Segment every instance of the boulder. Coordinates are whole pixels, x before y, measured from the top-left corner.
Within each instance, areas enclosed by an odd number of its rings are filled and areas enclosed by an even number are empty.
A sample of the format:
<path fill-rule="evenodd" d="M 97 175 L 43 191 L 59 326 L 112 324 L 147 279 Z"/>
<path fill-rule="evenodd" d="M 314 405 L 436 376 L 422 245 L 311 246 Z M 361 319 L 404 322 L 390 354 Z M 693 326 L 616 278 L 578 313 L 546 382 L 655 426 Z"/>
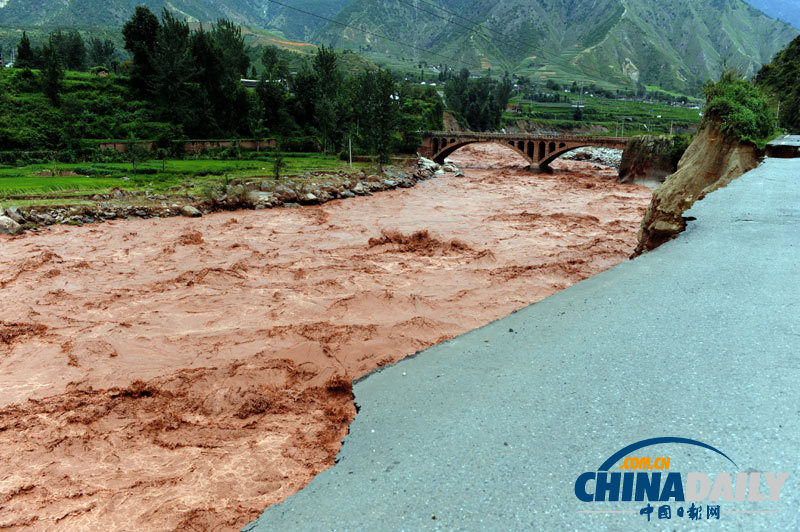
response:
<path fill-rule="evenodd" d="M 277 202 L 277 198 L 270 192 L 265 192 L 255 190 L 248 192 L 247 197 L 248 201 L 255 206 L 273 206 Z"/>
<path fill-rule="evenodd" d="M 15 221 L 9 217 L 5 216 L 0 216 L 0 234 L 9 235 L 18 235 L 22 233 L 23 229 L 20 224 Z"/>
<path fill-rule="evenodd" d="M 273 190 L 274 195 L 282 202 L 293 202 L 297 201 L 298 197 L 297 192 L 293 189 L 285 185 L 280 185 Z"/>
<path fill-rule="evenodd" d="M 196 218 L 202 216 L 202 213 L 196 208 L 189 205 L 181 207 L 180 212 L 182 216 Z M 136 214 L 141 216 L 139 213 Z"/>
<path fill-rule="evenodd" d="M 459 171 L 458 167 L 454 164 L 452 163 L 447 163 L 441 168 L 446 172 L 451 173 L 455 173 Z"/>
<path fill-rule="evenodd" d="M 371 193 L 370 192 L 360 180 L 352 189 L 352 192 L 357 195 L 368 195 Z"/>
<path fill-rule="evenodd" d="M 126 197 L 126 192 L 116 186 L 109 191 L 112 198 L 117 199 L 122 199 Z"/>
<path fill-rule="evenodd" d="M 417 164 L 420 169 L 431 172 L 435 172 L 441 170 L 441 166 L 435 162 L 431 160 L 424 157 L 420 157 Z"/>
<path fill-rule="evenodd" d="M 320 203 L 320 200 L 318 196 L 310 192 L 303 194 L 300 199 L 301 203 L 308 204 L 316 204 Z"/>
<path fill-rule="evenodd" d="M 686 222 L 682 216 L 696 201 L 701 200 L 708 194 L 727 185 L 733 180 L 758 166 L 760 155 L 758 148 L 754 144 L 727 139 L 722 133 L 717 123 L 711 122 L 700 131 L 679 162 L 677 172 L 668 177 L 664 184 L 655 190 L 651 203 L 646 212 L 639 231 L 639 240 L 634 256 L 650 251 L 676 236 L 686 228 Z"/>
<path fill-rule="evenodd" d="M 22 225 L 26 221 L 24 217 L 20 211 L 18 207 L 13 206 L 6 209 L 5 216 L 11 219 L 17 223 Z"/>

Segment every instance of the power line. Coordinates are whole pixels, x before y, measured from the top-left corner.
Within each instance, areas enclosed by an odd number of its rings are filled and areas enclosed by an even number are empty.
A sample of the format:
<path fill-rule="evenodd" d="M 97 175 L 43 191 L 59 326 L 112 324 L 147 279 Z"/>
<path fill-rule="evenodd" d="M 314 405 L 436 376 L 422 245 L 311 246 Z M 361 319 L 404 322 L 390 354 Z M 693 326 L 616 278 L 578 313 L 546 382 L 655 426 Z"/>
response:
<path fill-rule="evenodd" d="M 478 22 L 441 7 L 433 3 L 426 0 L 416 0 L 422 3 L 429 5 L 450 15 L 474 25 L 501 36 L 504 38 L 510 38 L 504 34 L 492 29 L 487 26 L 483 26 L 483 23 Z M 494 38 L 499 42 L 515 48 L 526 53 L 526 50 L 510 42 Z M 473 29 L 454 22 L 449 20 L 446 21 L 457 25 L 475 33 L 479 33 Z M 403 0 L 397 0 L 409 5 L 417 9 L 421 9 Z M 437 15 L 433 15 L 444 20 L 447 20 Z M 423 11 L 427 12 L 429 11 L 423 10 Z"/>
<path fill-rule="evenodd" d="M 405 0 L 396 0 L 399 2 L 418 10 L 429 14 L 448 23 L 458 26 L 478 35 L 485 38 L 486 36 L 465 25 L 459 23 L 430 11 L 417 6 L 412 3 Z M 519 49 L 520 50 L 525 51 L 524 50 L 509 42 L 500 40 L 495 38 L 494 40 Z M 424 2 L 435 7 L 439 7 L 428 2 Z M 442 8 L 438 8 L 448 13 L 450 12 Z M 470 21 L 471 23 L 475 24 L 474 22 Z"/>
<path fill-rule="evenodd" d="M 423 53 L 432 55 L 446 59 L 458 63 L 475 68 L 482 68 L 479 65 L 467 63 L 459 59 L 430 51 L 413 45 L 396 40 L 384 35 L 376 33 L 370 31 L 337 21 L 333 19 L 308 11 L 285 4 L 276 0 L 267 0 L 270 2 L 295 11 L 324 20 L 331 23 L 347 28 L 364 33 L 364 34 L 379 38 L 404 46 L 414 49 Z"/>
<path fill-rule="evenodd" d="M 554 54 L 540 49 L 538 45 L 529 42 L 517 41 L 529 48 L 524 48 L 507 41 L 500 40 L 495 37 L 494 40 L 515 48 L 520 51 L 526 54 L 530 51 L 535 51 L 544 56 L 551 56 L 546 60 L 552 63 L 570 69 L 576 68 L 586 72 L 592 73 L 604 79 L 606 75 L 600 71 L 592 68 L 580 67 L 562 59 Z M 446 13 L 475 25 L 495 34 L 500 35 L 506 38 L 511 38 L 499 31 L 483 26 L 483 24 L 436 5 L 430 1 L 424 0 L 416 0 L 422 3 L 429 5 Z M 447 22 L 463 28 L 484 38 L 485 36 L 473 29 L 430 12 L 404 0 L 398 0 L 398 1 L 411 7 L 432 15 Z"/>

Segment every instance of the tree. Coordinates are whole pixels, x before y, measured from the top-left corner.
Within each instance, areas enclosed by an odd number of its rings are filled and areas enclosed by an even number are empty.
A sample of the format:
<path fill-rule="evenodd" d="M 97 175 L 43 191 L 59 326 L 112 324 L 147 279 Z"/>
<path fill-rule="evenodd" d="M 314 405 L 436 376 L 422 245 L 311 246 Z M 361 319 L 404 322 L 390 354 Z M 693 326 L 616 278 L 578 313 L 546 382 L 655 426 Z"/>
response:
<path fill-rule="evenodd" d="M 132 164 L 132 170 L 135 176 L 137 170 L 137 165 L 146 158 L 147 152 L 146 150 L 132 132 L 126 140 L 126 149 L 125 153 L 126 157 Z"/>
<path fill-rule="evenodd" d="M 41 75 L 43 91 L 54 106 L 60 106 L 60 94 L 63 88 L 64 71 L 60 61 L 59 55 L 51 38 L 48 45 L 43 48 L 43 59 L 44 63 Z"/>
<path fill-rule="evenodd" d="M 281 174 L 286 165 L 279 143 L 276 142 L 273 153 L 273 159 L 272 163 L 273 169 L 273 174 L 276 180 L 280 179 Z"/>
<path fill-rule="evenodd" d="M 265 123 L 263 106 L 258 102 L 252 109 L 249 117 L 251 134 L 255 140 L 256 148 L 256 152 L 260 154 L 260 147 L 262 139 L 267 135 L 267 129 Z"/>
<path fill-rule="evenodd" d="M 212 29 L 211 36 L 215 42 L 221 55 L 221 60 L 222 72 L 225 77 L 226 82 L 239 84 L 240 79 L 246 76 L 250 63 L 250 59 L 247 53 L 247 47 L 241 32 L 241 28 L 230 21 L 225 19 L 220 19 Z"/>
<path fill-rule="evenodd" d="M 61 47 L 58 51 L 63 65 L 67 69 L 77 71 L 86 71 L 86 46 L 81 36 L 78 31 L 73 30 L 64 35 Z"/>
<path fill-rule="evenodd" d="M 288 63 L 283 59 L 279 57 L 278 50 L 276 46 L 266 46 L 262 55 L 262 62 L 264 66 L 264 78 L 268 81 L 284 81 L 288 78 L 289 72 Z"/>
<path fill-rule="evenodd" d="M 154 73 L 152 58 L 157 40 L 159 28 L 159 22 L 156 16 L 146 7 L 138 6 L 132 18 L 124 24 L 122 32 L 125 43 L 125 49 L 131 53 L 133 57 L 131 76 L 131 85 L 141 94 L 146 93 L 151 84 Z"/>
<path fill-rule="evenodd" d="M 174 123 L 180 123 L 189 94 L 187 84 L 191 79 L 194 72 L 193 59 L 190 48 L 190 29 L 188 23 L 177 19 L 165 8 L 162 13 L 161 20 L 157 33 L 157 41 L 151 56 L 151 61 L 153 72 L 149 88 L 162 116 L 168 121 Z"/>
<path fill-rule="evenodd" d="M 469 79 L 469 72 L 464 69 L 459 76 L 452 79 L 445 87 L 445 94 L 448 107 L 462 116 L 467 122 L 470 128 L 477 131 L 493 130 L 499 127 L 503 111 L 506 107 L 511 96 L 513 86 L 508 75 L 498 84 L 486 76 L 476 80 Z"/>
<path fill-rule="evenodd" d="M 452 77 L 447 83 L 445 87 L 445 98 L 449 108 L 458 112 L 462 112 L 466 105 L 466 97 L 469 86 L 470 71 L 464 67 L 457 75 Z"/>
<path fill-rule="evenodd" d="M 88 54 L 90 66 L 102 66 L 108 68 L 112 67 L 112 63 L 115 53 L 115 44 L 110 40 L 101 40 L 95 37 L 92 37 L 89 42 Z"/>
<path fill-rule="evenodd" d="M 323 152 L 327 153 L 330 149 L 334 149 L 337 142 L 341 140 L 341 134 L 340 121 L 344 104 L 341 88 L 343 84 L 343 75 L 339 68 L 337 55 L 332 49 L 321 46 L 313 59 L 313 91 L 312 95 L 315 121 L 320 134 L 323 147 Z"/>
<path fill-rule="evenodd" d="M 35 65 L 35 56 L 29 39 L 25 31 L 24 31 L 20 42 L 17 48 L 17 54 L 14 66 L 18 68 L 33 68 Z"/>
<path fill-rule="evenodd" d="M 285 133 L 291 122 L 291 117 L 288 112 L 287 105 L 287 92 L 285 86 L 281 83 L 277 81 L 268 81 L 265 74 L 261 79 L 255 89 L 255 93 L 257 104 L 253 112 L 258 118 L 263 119 L 263 126 L 272 132 Z"/>
<path fill-rule="evenodd" d="M 221 84 L 222 76 L 222 68 L 219 49 L 209 33 L 201 27 L 192 33 L 190 39 L 190 48 L 194 69 L 192 81 L 198 85 L 200 93 L 197 104 L 201 122 L 207 132 L 218 132 L 220 128 L 218 120 L 218 110 L 224 105 L 225 97 Z"/>
<path fill-rule="evenodd" d="M 774 125 L 773 115 L 769 108 L 766 97 L 761 88 L 754 85 L 739 73 L 731 69 L 726 69 L 718 82 L 708 81 L 704 86 L 704 91 L 707 101 L 703 121 L 707 122 L 711 120 L 719 122 L 722 132 L 728 136 L 737 140 L 748 140 L 757 143 L 766 139 L 772 134 Z"/>
<path fill-rule="evenodd" d="M 508 74 L 506 74 L 502 80 L 496 85 L 494 92 L 495 99 L 501 111 L 506 109 L 513 93 L 513 84 Z"/>
<path fill-rule="evenodd" d="M 377 156 L 381 171 L 383 170 L 383 165 L 389 161 L 389 156 L 393 138 L 399 122 L 399 95 L 393 78 L 389 72 L 382 70 L 376 73 L 364 72 L 357 80 L 357 91 L 359 96 L 358 107 L 363 109 L 363 114 L 368 118 L 363 125 L 364 134 L 371 152 Z"/>

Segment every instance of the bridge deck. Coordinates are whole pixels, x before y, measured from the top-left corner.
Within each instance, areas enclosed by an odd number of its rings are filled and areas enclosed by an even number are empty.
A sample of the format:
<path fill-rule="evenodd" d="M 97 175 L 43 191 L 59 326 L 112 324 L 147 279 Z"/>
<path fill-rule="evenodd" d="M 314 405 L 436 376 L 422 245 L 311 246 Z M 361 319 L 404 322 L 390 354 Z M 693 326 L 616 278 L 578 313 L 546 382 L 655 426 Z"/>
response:
<path fill-rule="evenodd" d="M 441 163 L 450 154 L 456 150 L 468 144 L 482 142 L 492 142 L 509 146 L 530 162 L 532 169 L 546 169 L 551 162 L 563 154 L 576 148 L 588 146 L 598 146 L 621 149 L 625 149 L 629 139 L 625 137 L 610 137 L 567 135 L 543 135 L 469 132 L 445 132 L 429 131 L 424 133 L 419 153 Z"/>
<path fill-rule="evenodd" d="M 445 137 L 462 140 L 473 139 L 500 140 L 522 140 L 526 141 L 531 140 L 558 140 L 574 142 L 603 142 L 619 144 L 627 144 L 631 137 L 613 137 L 599 136 L 577 135 L 544 135 L 522 134 L 471 132 L 454 132 L 432 131 L 424 131 L 422 137 Z"/>

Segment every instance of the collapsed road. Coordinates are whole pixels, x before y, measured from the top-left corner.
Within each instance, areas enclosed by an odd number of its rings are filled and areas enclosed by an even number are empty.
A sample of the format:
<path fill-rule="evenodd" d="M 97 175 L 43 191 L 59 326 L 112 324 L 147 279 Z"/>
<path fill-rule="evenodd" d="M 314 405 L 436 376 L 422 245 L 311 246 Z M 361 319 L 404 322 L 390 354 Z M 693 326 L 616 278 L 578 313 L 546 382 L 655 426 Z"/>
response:
<path fill-rule="evenodd" d="M 800 443 L 800 366 L 800 267 L 800 164 L 795 160 L 771 160 L 694 205 L 686 215 L 690 220 L 686 232 L 652 252 L 618 266 L 492 324 L 449 341 L 361 380 L 354 389 L 359 410 L 334 467 L 322 473 L 297 495 L 267 509 L 259 520 L 244 529 L 249 532 L 276 530 L 639 530 L 667 526 L 671 530 L 696 530 L 698 516 L 715 530 L 797 530 L 800 523 Z M 632 456 L 670 457 L 670 472 L 697 472 L 722 486 L 713 501 L 713 489 L 698 503 L 601 502 L 614 486 L 600 491 L 594 479 L 602 462 L 626 446 L 647 438 L 688 438 L 722 450 L 725 456 L 701 447 L 673 442 L 652 447 Z M 669 506 L 671 520 L 652 512 L 661 505 Z M 611 472 L 625 466 L 623 460 L 611 464 Z"/>

